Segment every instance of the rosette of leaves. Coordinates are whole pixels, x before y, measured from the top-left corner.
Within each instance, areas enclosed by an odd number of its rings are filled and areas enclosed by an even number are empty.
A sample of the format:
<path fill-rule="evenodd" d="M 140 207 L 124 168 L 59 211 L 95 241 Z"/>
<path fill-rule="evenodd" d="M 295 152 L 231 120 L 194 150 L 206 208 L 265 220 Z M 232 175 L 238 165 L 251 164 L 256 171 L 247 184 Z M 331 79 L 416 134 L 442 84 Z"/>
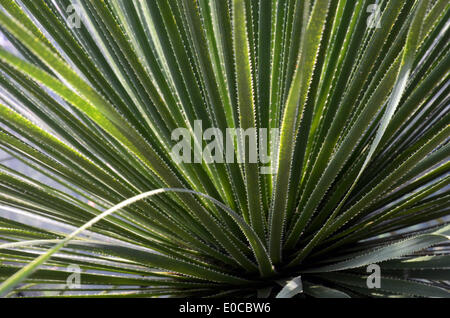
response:
<path fill-rule="evenodd" d="M 0 205 L 28 216 L 18 220 L 3 212 L 0 217 L 0 293 L 5 296 L 30 295 L 109 297 L 141 296 L 210 297 L 232 296 L 253 297 L 449 297 L 449 189 L 449 3 L 445 0 L 396 1 L 378 0 L 180 0 L 0 0 L 0 29 L 14 49 L 0 48 L 0 148 L 53 182 L 44 182 L 4 164 L 0 165 Z M 178 162 L 172 159 L 173 130 L 184 127 L 193 136 L 197 119 L 205 128 L 280 129 L 279 138 L 270 137 L 270 163 Z M 380 265 L 379 287 L 370 289 L 370 264 Z M 68 282 L 78 267 L 80 284 L 73 290 Z M 270 167 L 274 174 L 260 174 L 261 167 Z M 194 147 L 203 148 L 209 141 L 197 140 Z M 37 217 L 42 223 L 25 222 Z"/>

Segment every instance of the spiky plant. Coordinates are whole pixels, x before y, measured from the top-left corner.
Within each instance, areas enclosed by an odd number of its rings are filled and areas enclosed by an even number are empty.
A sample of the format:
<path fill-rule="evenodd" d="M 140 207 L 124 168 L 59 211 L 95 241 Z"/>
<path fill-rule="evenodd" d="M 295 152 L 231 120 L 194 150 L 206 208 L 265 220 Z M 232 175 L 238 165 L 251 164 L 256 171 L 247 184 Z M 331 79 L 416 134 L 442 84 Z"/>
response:
<path fill-rule="evenodd" d="M 242 296 L 317 297 L 402 296 L 449 297 L 449 189 L 449 4 L 447 0 L 390 1 L 386 0 L 179 0 L 1 0 L 0 28 L 15 49 L 0 48 L 0 147 L 53 182 L 43 182 L 0 164 L 0 203 L 28 216 L 20 222 L 0 211 L 0 295 L 15 295 L 19 292 L 53 291 L 46 295 L 153 296 Z M 201 161 L 187 162 L 173 159 L 172 150 L 179 140 L 172 133 L 183 127 L 193 141 L 200 123 L 204 131 L 209 128 L 278 129 L 281 135 L 271 134 L 269 145 L 258 144 L 270 154 L 268 162 Z M 193 152 L 206 148 L 215 156 L 222 152 L 220 142 L 196 138 Z M 70 290 L 67 284 L 75 267 L 81 270 L 79 290 Z M 242 144 L 233 143 L 232 155 L 240 153 Z M 26 223 L 33 215 L 42 221 L 39 225 Z M 381 285 L 377 285 L 377 266 L 381 267 Z M 266 167 L 272 174 L 260 173 Z"/>

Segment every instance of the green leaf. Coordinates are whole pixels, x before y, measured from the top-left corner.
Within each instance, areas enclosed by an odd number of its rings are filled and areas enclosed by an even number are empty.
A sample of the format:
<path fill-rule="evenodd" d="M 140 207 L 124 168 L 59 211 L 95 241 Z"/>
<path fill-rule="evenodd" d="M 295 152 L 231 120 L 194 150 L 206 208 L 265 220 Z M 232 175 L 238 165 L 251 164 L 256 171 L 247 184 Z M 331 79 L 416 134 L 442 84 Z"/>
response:
<path fill-rule="evenodd" d="M 291 298 L 298 294 L 302 293 L 303 291 L 303 285 L 302 280 L 300 276 L 297 277 L 290 280 L 288 280 L 282 285 L 283 287 L 281 291 L 277 294 L 276 298 Z"/>

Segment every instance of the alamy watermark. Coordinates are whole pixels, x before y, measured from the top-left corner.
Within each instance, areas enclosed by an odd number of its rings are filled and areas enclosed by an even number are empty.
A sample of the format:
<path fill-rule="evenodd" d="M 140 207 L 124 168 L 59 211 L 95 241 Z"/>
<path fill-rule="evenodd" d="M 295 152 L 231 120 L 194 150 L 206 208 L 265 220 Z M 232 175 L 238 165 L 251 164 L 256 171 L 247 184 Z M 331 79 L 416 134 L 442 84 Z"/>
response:
<path fill-rule="evenodd" d="M 377 4 L 369 4 L 367 8 L 367 12 L 371 14 L 370 15 L 367 19 L 367 24 L 368 28 L 381 28 L 381 10 L 379 5 Z"/>
<path fill-rule="evenodd" d="M 68 15 L 66 21 L 70 29 L 71 28 L 75 28 L 77 29 L 81 28 L 82 19 L 84 15 L 82 10 L 80 6 L 76 4 L 71 4 L 66 8 L 66 12 Z"/>
<path fill-rule="evenodd" d="M 204 163 L 208 164 L 217 163 L 240 163 L 261 164 L 260 174 L 274 174 L 276 171 L 276 164 L 280 132 L 278 128 L 269 129 L 263 128 L 258 129 L 254 128 L 249 128 L 245 130 L 241 128 L 227 128 L 225 132 L 217 128 L 209 128 L 203 131 L 202 125 L 202 121 L 196 120 L 194 124 L 193 132 L 186 128 L 178 128 L 173 131 L 171 137 L 173 141 L 178 142 L 172 147 L 171 154 L 172 159 L 177 163 Z M 205 147 L 201 146 L 206 143 Z"/>
<path fill-rule="evenodd" d="M 80 266 L 73 264 L 72 264 L 67 267 L 67 271 L 73 273 L 71 274 L 70 274 L 66 280 L 66 288 L 69 289 L 80 289 L 81 287 L 81 270 Z"/>
<path fill-rule="evenodd" d="M 367 273 L 372 273 L 367 277 L 366 282 L 366 284 L 369 289 L 380 289 L 381 287 L 381 269 L 379 265 L 375 264 L 370 264 L 367 268 Z"/>

